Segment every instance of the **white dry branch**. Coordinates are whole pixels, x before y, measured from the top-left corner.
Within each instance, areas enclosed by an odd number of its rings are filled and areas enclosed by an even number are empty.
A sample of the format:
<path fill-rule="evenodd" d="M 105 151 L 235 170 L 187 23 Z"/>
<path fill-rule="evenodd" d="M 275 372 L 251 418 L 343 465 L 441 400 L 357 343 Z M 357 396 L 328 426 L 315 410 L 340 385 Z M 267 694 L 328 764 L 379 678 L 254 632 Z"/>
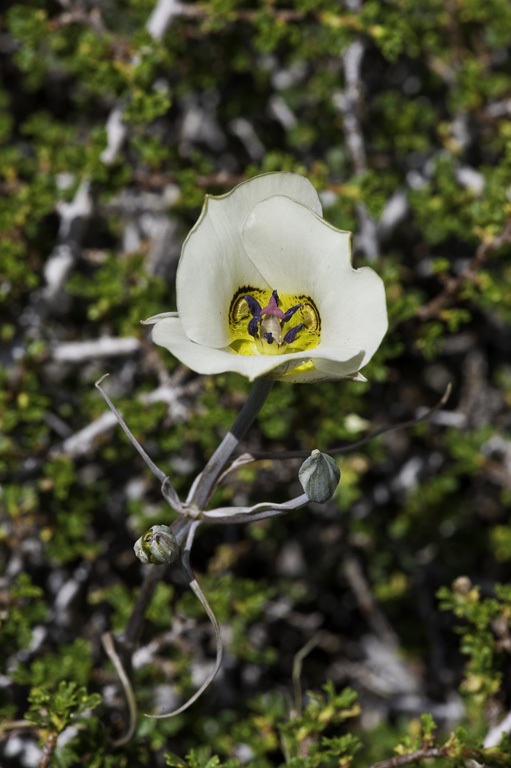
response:
<path fill-rule="evenodd" d="M 403 189 L 398 189 L 390 198 L 386 204 L 382 214 L 377 225 L 377 231 L 380 242 L 389 238 L 394 229 L 405 219 L 409 212 L 409 208 L 406 191 Z"/>
<path fill-rule="evenodd" d="M 255 161 L 261 161 L 266 153 L 266 149 L 257 134 L 254 128 L 249 121 L 244 118 L 241 117 L 231 120 L 229 127 L 231 131 L 243 144 L 251 159 Z"/>
<path fill-rule="evenodd" d="M 334 104 L 342 115 L 345 140 L 353 169 L 356 174 L 364 174 L 367 170 L 366 155 L 362 128 L 359 115 L 363 96 L 362 70 L 362 62 L 365 48 L 361 39 L 355 39 L 346 49 L 342 58 L 345 85 L 344 90 L 335 93 L 333 99 Z M 360 202 L 355 205 L 359 224 L 359 233 L 355 239 L 355 245 L 362 250 L 368 260 L 373 261 L 377 259 L 379 254 L 379 243 L 377 223 L 369 213 L 364 203 Z M 347 0 L 346 5 L 355 13 L 361 10 L 361 0 Z"/>
<path fill-rule="evenodd" d="M 97 438 L 112 429 L 117 423 L 115 416 L 109 412 L 105 412 L 97 419 L 82 429 L 72 435 L 50 451 L 50 458 L 63 454 L 71 458 L 75 458 L 89 452 L 94 445 Z"/>
<path fill-rule="evenodd" d="M 101 155 L 102 162 L 108 165 L 114 162 L 122 148 L 127 132 L 127 127 L 123 120 L 123 105 L 116 105 L 111 111 L 106 123 L 107 139 L 107 144 Z M 159 0 L 150 15 L 146 25 L 146 29 L 153 39 L 157 42 L 161 41 L 173 18 L 180 13 L 181 5 L 175 0 Z M 134 63 L 138 61 L 138 56 L 134 58 Z"/>
<path fill-rule="evenodd" d="M 159 0 L 152 12 L 147 22 L 146 29 L 155 41 L 160 41 L 169 27 L 174 17 L 180 14 L 182 7 L 180 3 L 175 0 Z"/>
<path fill-rule="evenodd" d="M 502 738 L 503 734 L 508 735 L 511 733 L 511 712 L 509 712 L 505 718 L 497 725 L 490 728 L 484 740 L 483 744 L 484 748 L 489 748 L 498 746 Z"/>
<path fill-rule="evenodd" d="M 92 214 L 93 210 L 93 203 L 90 191 L 90 181 L 86 179 L 80 183 L 73 200 L 69 203 L 61 201 L 55 206 L 60 218 L 58 242 L 45 266 L 44 273 L 46 284 L 41 293 L 42 302 L 37 315 L 44 316 L 43 307 L 52 306 L 57 298 L 62 286 L 74 265 L 79 255 L 79 244 L 82 238 L 85 224 Z"/>
<path fill-rule="evenodd" d="M 85 225 L 92 215 L 94 207 L 89 178 L 83 178 L 71 203 L 59 202 L 56 207 L 60 220 L 58 242 L 48 260 L 45 270 L 46 285 L 41 292 L 38 305 L 34 311 L 26 315 L 25 321 L 37 332 L 40 327 L 41 321 L 58 296 L 64 283 L 79 257 Z M 123 103 L 113 106 L 106 123 L 107 144 L 100 158 L 105 165 L 111 165 L 118 157 L 126 137 L 127 129 L 123 121 Z M 173 18 L 180 13 L 180 4 L 174 0 L 158 0 L 146 24 L 146 29 L 155 41 L 161 41 Z"/>
<path fill-rule="evenodd" d="M 93 449 L 97 439 L 110 431 L 119 423 L 113 411 L 106 411 L 99 417 L 82 429 L 71 435 L 58 445 L 51 449 L 50 458 L 63 454 L 71 458 L 75 458 L 86 454 Z M 140 399 L 143 404 L 152 404 L 158 402 L 165 402 L 169 407 L 169 416 L 174 422 L 182 420 L 187 417 L 188 412 L 183 400 L 195 392 L 198 386 L 197 379 L 181 386 L 160 386 L 151 392 L 141 395 Z"/>
<path fill-rule="evenodd" d="M 131 355 L 138 351 L 141 347 L 141 343 L 137 338 L 131 337 L 118 338 L 117 337 L 104 337 L 83 341 L 61 343 L 54 346 L 52 350 L 52 359 L 57 362 L 79 363 L 91 360 L 107 357 Z"/>

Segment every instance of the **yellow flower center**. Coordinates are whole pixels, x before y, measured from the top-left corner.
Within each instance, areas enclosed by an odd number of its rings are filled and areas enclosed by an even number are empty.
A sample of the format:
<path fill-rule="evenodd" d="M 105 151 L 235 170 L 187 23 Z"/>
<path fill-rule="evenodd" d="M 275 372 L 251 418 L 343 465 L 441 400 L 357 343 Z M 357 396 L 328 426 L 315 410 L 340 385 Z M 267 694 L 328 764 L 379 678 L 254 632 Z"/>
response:
<path fill-rule="evenodd" d="M 303 352 L 317 346 L 320 340 L 321 322 L 319 313 L 313 300 L 305 295 L 278 294 L 277 291 L 263 290 L 251 287 L 242 287 L 233 296 L 229 312 L 229 328 L 231 339 L 230 347 L 236 354 L 251 355 L 263 354 L 270 355 Z"/>

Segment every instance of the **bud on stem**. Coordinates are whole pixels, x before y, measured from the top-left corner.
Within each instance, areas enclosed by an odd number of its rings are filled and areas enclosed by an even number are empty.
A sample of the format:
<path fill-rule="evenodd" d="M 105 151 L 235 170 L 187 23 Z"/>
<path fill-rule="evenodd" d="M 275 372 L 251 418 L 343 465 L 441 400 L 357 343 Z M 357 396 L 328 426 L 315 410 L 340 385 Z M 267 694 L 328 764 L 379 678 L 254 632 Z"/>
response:
<path fill-rule="evenodd" d="M 334 494 L 340 479 L 341 473 L 334 459 L 330 456 L 315 449 L 302 465 L 299 471 L 299 479 L 305 493 L 312 502 L 323 503 L 329 500 Z"/>
<path fill-rule="evenodd" d="M 170 527 L 163 525 L 154 525 L 134 543 L 134 550 L 136 555 L 143 564 L 169 564 L 175 561 L 179 554 L 180 547 L 174 534 Z"/>

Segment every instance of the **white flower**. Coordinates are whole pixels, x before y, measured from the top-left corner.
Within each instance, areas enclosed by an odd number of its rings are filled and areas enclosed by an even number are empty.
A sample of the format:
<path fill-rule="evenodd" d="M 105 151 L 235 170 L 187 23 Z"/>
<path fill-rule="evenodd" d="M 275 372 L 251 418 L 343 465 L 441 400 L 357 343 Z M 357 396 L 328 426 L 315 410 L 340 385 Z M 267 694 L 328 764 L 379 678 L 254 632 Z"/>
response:
<path fill-rule="evenodd" d="M 201 216 L 184 243 L 177 273 L 177 312 L 162 313 L 144 322 L 154 324 L 153 341 L 167 349 L 188 367 L 203 375 L 234 371 L 252 380 L 263 376 L 290 382 L 304 382 L 363 377 L 357 373 L 374 355 L 387 329 L 387 317 L 383 282 L 371 268 L 354 269 L 351 265 L 351 233 L 335 229 L 321 218 L 322 208 L 316 190 L 306 178 L 292 173 L 270 173 L 245 181 L 223 197 L 206 196 Z"/>

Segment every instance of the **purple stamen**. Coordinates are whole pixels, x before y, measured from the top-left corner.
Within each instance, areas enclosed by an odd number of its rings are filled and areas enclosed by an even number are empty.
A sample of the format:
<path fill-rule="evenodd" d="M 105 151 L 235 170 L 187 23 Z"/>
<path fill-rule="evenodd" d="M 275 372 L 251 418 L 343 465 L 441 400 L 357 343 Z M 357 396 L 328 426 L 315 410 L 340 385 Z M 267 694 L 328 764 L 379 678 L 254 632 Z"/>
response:
<path fill-rule="evenodd" d="M 255 316 L 249 321 L 247 330 L 249 334 L 254 337 L 257 337 L 258 333 L 258 329 L 260 320 L 260 316 Z"/>
<path fill-rule="evenodd" d="M 291 318 L 295 313 L 295 312 L 303 306 L 302 304 L 297 304 L 285 312 L 283 320 L 284 323 L 291 319 Z"/>
<path fill-rule="evenodd" d="M 249 295 L 244 295 L 244 298 L 247 302 L 249 309 L 251 313 L 254 317 L 258 316 L 259 318 L 261 315 L 261 307 L 258 301 L 253 297 Z"/>
<path fill-rule="evenodd" d="M 252 317 L 249 321 L 247 328 L 248 334 L 256 339 L 264 338 L 268 344 L 273 344 L 275 341 L 279 347 L 283 344 L 293 344 L 298 333 L 304 324 L 301 323 L 288 331 L 283 338 L 281 333 L 284 323 L 288 322 L 303 305 L 298 304 L 290 308 L 284 313 L 279 307 L 280 302 L 277 290 L 273 290 L 271 297 L 267 306 L 262 309 L 259 302 L 252 295 L 244 294 L 245 299 Z M 265 330 L 270 327 L 272 330 Z"/>
<path fill-rule="evenodd" d="M 301 323 L 296 326 L 290 329 L 285 335 L 283 340 L 285 344 L 289 344 L 293 343 L 298 333 L 303 326 L 303 323 Z"/>

